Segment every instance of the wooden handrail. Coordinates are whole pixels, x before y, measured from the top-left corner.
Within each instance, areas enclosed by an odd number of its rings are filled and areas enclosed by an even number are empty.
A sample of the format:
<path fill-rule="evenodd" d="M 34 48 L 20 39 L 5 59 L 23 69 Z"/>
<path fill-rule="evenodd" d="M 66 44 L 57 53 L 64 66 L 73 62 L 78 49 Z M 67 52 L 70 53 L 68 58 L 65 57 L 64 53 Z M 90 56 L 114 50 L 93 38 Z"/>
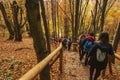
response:
<path fill-rule="evenodd" d="M 45 66 L 49 64 L 49 63 L 52 59 L 62 48 L 62 44 L 60 44 L 60 45 L 56 50 L 49 54 L 46 58 L 36 65 L 30 70 L 19 79 L 20 80 L 31 80 L 35 78 L 45 67 Z M 60 54 L 60 53 L 59 52 L 59 54 Z"/>
<path fill-rule="evenodd" d="M 115 54 L 115 57 L 119 60 L 120 60 L 120 56 L 117 54 Z"/>

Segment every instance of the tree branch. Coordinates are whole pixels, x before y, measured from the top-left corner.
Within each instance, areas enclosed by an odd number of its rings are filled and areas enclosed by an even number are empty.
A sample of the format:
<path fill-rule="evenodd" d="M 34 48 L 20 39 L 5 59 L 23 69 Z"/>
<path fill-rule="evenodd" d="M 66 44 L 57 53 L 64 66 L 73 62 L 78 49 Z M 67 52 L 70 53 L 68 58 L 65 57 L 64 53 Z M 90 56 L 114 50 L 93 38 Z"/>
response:
<path fill-rule="evenodd" d="M 62 8 L 58 3 L 58 5 L 60 8 L 68 18 L 72 23 L 72 21 L 65 11 L 64 12 L 64 8 L 63 10 Z"/>
<path fill-rule="evenodd" d="M 111 2 L 111 3 L 108 7 L 108 8 L 105 13 L 105 17 L 109 11 L 116 1 L 117 0 L 113 0 L 113 2 Z"/>

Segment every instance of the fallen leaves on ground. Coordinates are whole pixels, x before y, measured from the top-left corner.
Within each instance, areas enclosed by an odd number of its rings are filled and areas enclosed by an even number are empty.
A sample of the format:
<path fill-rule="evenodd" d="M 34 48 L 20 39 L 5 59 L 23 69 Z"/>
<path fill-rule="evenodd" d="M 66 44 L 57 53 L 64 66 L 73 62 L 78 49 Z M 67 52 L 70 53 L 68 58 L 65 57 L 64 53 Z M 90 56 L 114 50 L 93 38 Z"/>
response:
<path fill-rule="evenodd" d="M 37 60 L 35 52 L 33 47 L 33 43 L 31 38 L 24 38 L 22 42 L 8 41 L 4 38 L 0 37 L 0 80 L 15 80 L 19 78 L 29 70 L 37 64 Z M 84 64 L 80 63 L 78 53 L 74 52 L 73 53 L 64 51 L 63 66 L 63 74 L 61 80 L 86 80 L 88 78 L 89 72 L 89 67 L 88 67 L 80 66 Z M 108 67 L 106 73 L 105 80 L 120 80 L 120 71 L 119 64 L 120 66 L 120 61 L 116 60 L 116 65 L 113 65 L 113 75 L 110 75 L 109 72 Z M 51 76 L 52 80 L 58 80 L 60 77 L 59 73 L 60 75 L 59 66 L 60 68 L 59 62 L 59 58 L 53 65 L 51 69 Z M 52 50 L 56 49 L 56 46 L 54 45 L 52 45 Z M 120 47 L 118 47 L 118 51 L 116 52 L 120 53 Z"/>

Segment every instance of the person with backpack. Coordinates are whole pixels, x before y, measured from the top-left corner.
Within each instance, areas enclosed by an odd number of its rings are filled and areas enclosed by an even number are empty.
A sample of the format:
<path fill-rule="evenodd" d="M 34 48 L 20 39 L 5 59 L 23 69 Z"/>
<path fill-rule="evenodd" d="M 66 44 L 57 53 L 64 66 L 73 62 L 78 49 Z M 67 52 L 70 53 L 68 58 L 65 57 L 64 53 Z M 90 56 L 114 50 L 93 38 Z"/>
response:
<path fill-rule="evenodd" d="M 80 58 L 80 60 L 82 60 L 85 54 L 85 67 L 88 63 L 88 52 L 93 45 L 94 41 L 94 36 L 93 38 L 94 34 L 95 33 L 91 33 L 86 37 L 88 38 L 84 39 L 83 44 L 83 52 Z"/>
<path fill-rule="evenodd" d="M 55 41 L 54 39 L 55 43 L 56 47 L 59 41 L 59 38 L 57 37 L 55 37 Z"/>
<path fill-rule="evenodd" d="M 88 53 L 88 57 L 90 58 L 89 62 L 90 68 L 90 75 L 89 80 L 97 80 L 97 79 L 100 75 L 101 71 L 105 69 L 107 65 L 108 61 L 108 54 L 113 55 L 114 54 L 112 46 L 109 42 L 109 36 L 107 32 L 102 32 L 99 36 L 99 41 L 95 43 L 91 49 L 90 49 Z M 94 73 L 94 71 L 96 71 L 95 74 Z M 93 77 L 94 76 L 94 79 Z"/>
<path fill-rule="evenodd" d="M 83 47 L 84 41 L 86 38 L 86 37 L 83 33 L 80 37 L 78 44 L 79 49 L 79 53 L 80 59 L 81 61 L 81 56 L 83 53 Z"/>
<path fill-rule="evenodd" d="M 62 42 L 63 48 L 66 49 L 67 47 L 67 39 L 65 37 Z"/>

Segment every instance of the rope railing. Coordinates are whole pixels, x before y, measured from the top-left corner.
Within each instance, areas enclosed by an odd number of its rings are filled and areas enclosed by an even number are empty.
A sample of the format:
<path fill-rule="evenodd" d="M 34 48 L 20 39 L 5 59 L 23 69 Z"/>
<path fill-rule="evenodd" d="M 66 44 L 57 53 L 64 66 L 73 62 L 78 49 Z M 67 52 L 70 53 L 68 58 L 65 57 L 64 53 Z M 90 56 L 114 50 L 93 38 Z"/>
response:
<path fill-rule="evenodd" d="M 61 69 L 60 70 L 62 70 L 62 60 L 61 59 L 62 59 L 62 56 L 61 56 L 62 55 L 62 44 L 60 44 L 60 46 L 46 57 L 46 58 L 42 60 L 41 62 L 36 65 L 25 74 L 19 80 L 31 80 L 34 79 L 46 67 L 46 65 L 48 65 L 51 62 L 51 60 L 53 61 L 53 58 L 55 57 L 58 58 L 58 57 L 56 57 L 56 54 L 58 56 L 60 55 L 60 58 L 61 58 L 60 60 L 60 67 Z M 58 52 L 59 52 L 59 55 L 58 55 Z M 55 58 L 54 60 L 56 60 Z M 55 61 L 54 61 L 55 62 Z M 53 62 L 52 62 L 53 63 Z M 60 72 L 61 72 L 61 71 Z"/>

